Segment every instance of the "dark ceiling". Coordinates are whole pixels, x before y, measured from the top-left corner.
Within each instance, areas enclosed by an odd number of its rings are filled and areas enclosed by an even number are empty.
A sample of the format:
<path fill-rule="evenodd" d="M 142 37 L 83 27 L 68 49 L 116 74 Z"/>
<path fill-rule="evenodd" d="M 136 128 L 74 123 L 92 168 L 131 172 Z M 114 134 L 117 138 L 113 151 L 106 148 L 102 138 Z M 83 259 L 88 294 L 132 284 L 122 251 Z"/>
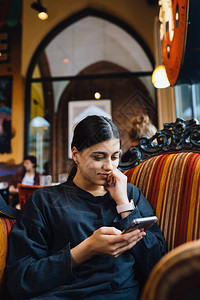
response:
<path fill-rule="evenodd" d="M 152 5 L 150 6 L 154 5 L 154 6 L 158 5 L 158 0 L 146 0 L 148 5 Z"/>

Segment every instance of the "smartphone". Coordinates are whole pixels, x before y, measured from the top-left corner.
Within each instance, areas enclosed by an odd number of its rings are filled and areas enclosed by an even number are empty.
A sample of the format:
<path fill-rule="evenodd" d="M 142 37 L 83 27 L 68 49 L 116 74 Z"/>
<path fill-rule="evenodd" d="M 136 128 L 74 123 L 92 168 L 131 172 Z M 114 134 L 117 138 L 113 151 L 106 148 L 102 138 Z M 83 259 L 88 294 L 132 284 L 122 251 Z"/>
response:
<path fill-rule="evenodd" d="M 155 216 L 150 216 L 152 217 L 148 217 L 138 218 L 134 219 L 123 231 L 122 234 L 125 233 L 126 233 L 139 228 L 140 229 L 144 229 L 144 231 L 148 230 L 153 224 L 157 222 L 158 218 Z"/>

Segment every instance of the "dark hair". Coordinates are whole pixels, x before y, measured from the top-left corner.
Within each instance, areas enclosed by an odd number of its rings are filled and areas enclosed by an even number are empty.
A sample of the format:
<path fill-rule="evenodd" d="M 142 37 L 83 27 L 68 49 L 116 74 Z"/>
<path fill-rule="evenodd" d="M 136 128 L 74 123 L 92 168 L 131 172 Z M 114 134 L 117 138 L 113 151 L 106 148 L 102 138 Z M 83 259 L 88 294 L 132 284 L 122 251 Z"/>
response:
<path fill-rule="evenodd" d="M 35 156 L 31 155 L 28 155 L 24 157 L 24 161 L 27 160 L 31 161 L 34 165 L 34 167 L 35 169 L 37 165 L 37 161 Z"/>
<path fill-rule="evenodd" d="M 71 145 L 71 149 L 74 147 L 76 147 L 78 151 L 82 151 L 87 148 L 98 143 L 108 140 L 114 137 L 120 140 L 120 135 L 119 131 L 117 127 L 112 121 L 112 120 L 106 117 L 102 116 L 94 115 L 90 115 L 92 116 L 88 116 L 77 124 L 74 130 L 74 133 Z M 75 164 L 73 164 L 71 171 L 68 178 L 70 181 L 75 176 L 77 168 Z"/>
<path fill-rule="evenodd" d="M 92 115 L 87 117 L 78 123 L 75 128 L 74 131 L 73 139 L 71 145 L 71 149 L 75 146 L 79 152 L 91 146 L 114 137 L 120 139 L 120 135 L 119 131 L 117 127 L 112 121 L 112 120 L 108 118 L 103 116 Z"/>

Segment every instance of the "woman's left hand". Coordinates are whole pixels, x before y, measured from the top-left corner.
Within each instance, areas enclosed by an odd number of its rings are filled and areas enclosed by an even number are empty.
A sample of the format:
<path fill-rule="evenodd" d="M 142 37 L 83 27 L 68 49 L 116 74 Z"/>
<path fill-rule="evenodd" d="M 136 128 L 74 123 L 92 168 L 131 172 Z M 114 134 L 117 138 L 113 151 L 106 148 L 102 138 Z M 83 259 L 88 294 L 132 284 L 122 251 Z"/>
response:
<path fill-rule="evenodd" d="M 114 169 L 108 176 L 107 180 L 107 184 L 105 185 L 105 189 L 109 191 L 112 197 L 115 201 L 117 205 L 121 205 L 129 203 L 128 197 L 127 194 L 127 176 L 123 174 L 120 170 L 116 169 Z"/>

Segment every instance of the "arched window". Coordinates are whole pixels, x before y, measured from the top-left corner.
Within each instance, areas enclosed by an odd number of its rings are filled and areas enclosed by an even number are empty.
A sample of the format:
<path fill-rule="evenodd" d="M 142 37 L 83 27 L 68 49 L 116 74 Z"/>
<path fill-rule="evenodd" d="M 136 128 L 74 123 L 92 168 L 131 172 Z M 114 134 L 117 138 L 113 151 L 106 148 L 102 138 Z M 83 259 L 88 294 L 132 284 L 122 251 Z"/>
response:
<path fill-rule="evenodd" d="M 86 10 L 61 23 L 47 36 L 38 48 L 33 58 L 29 68 L 27 84 L 27 105 L 26 110 L 28 129 L 26 136 L 27 152 L 36 154 L 38 161 L 40 173 L 52 173 L 55 181 L 57 174 L 68 171 L 71 165 L 70 154 L 70 141 L 71 131 L 69 132 L 72 116 L 71 106 L 75 111 L 75 115 L 83 115 L 91 110 L 90 106 L 95 106 L 94 112 L 103 110 L 110 115 L 119 128 L 122 136 L 122 150 L 126 151 L 130 145 L 128 134 L 131 124 L 131 119 L 143 112 L 147 113 L 157 126 L 157 111 L 155 95 L 155 90 L 151 82 L 151 75 L 153 68 L 153 60 L 150 53 L 145 45 L 133 30 L 123 23 L 107 15 L 94 11 Z M 101 95 L 100 99 L 95 99 L 95 91 Z"/>

